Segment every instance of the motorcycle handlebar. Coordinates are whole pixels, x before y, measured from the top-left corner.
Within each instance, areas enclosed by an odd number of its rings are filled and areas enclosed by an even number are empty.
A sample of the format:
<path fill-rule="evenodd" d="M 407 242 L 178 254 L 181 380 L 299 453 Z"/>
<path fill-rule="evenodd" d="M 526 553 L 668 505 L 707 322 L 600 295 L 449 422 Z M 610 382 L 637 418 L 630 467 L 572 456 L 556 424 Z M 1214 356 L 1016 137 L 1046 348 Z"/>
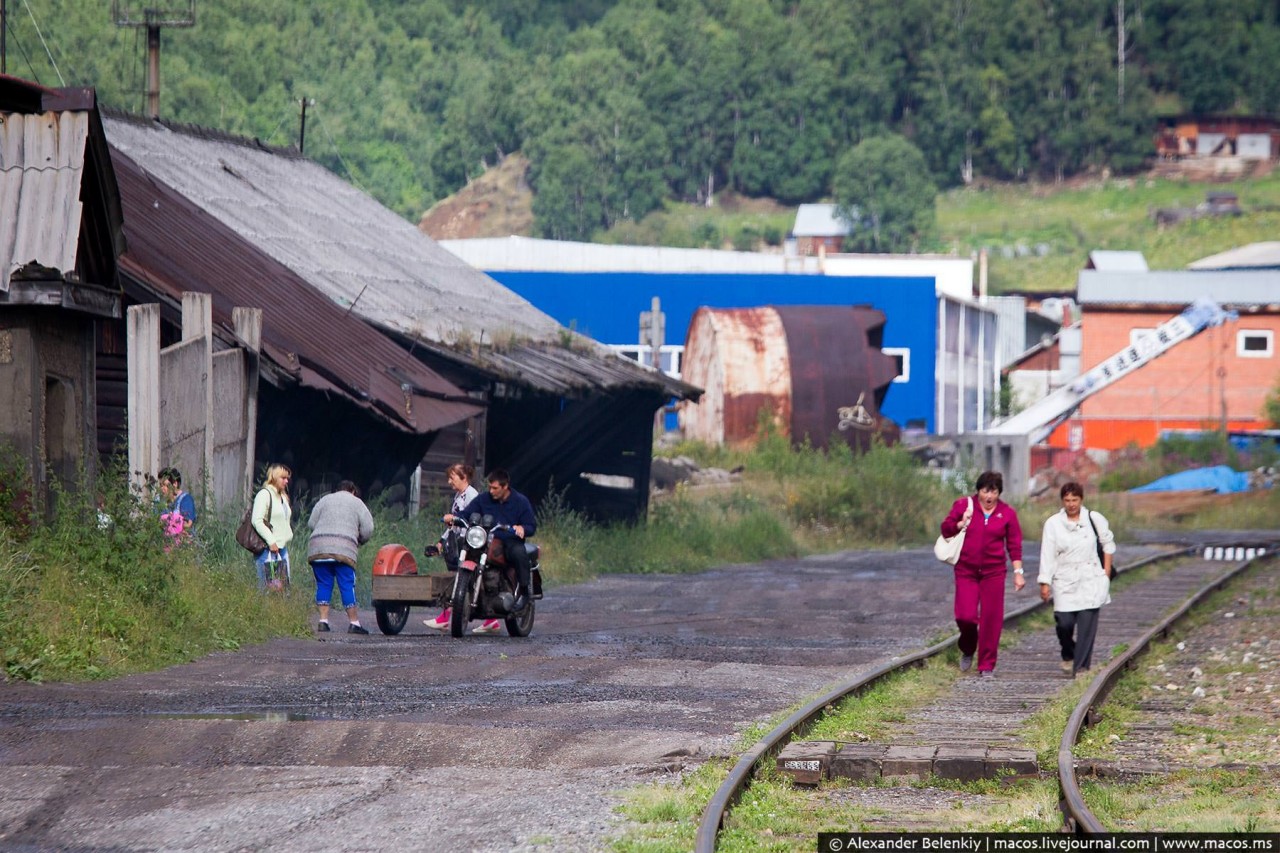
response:
<path fill-rule="evenodd" d="M 446 524 L 465 528 L 473 525 L 459 516 L 454 516 L 452 522 L 446 522 L 442 515 L 441 522 Z M 486 528 L 491 531 L 513 531 L 513 526 L 506 524 L 495 524 Z M 480 526 L 484 526 L 482 523 Z"/>

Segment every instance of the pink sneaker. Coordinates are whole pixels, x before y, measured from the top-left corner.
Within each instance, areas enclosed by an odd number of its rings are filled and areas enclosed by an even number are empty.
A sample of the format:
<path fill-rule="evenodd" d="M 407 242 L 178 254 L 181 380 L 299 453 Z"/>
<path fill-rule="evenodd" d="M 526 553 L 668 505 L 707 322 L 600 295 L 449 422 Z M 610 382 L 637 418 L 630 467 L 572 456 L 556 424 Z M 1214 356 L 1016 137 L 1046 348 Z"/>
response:
<path fill-rule="evenodd" d="M 494 633 L 500 630 L 502 626 L 501 620 L 496 619 L 488 619 L 479 626 L 471 631 L 474 634 L 485 634 Z"/>
<path fill-rule="evenodd" d="M 435 619 L 424 620 L 424 624 L 428 627 L 438 630 L 449 630 L 450 624 L 451 608 L 445 608 Z"/>

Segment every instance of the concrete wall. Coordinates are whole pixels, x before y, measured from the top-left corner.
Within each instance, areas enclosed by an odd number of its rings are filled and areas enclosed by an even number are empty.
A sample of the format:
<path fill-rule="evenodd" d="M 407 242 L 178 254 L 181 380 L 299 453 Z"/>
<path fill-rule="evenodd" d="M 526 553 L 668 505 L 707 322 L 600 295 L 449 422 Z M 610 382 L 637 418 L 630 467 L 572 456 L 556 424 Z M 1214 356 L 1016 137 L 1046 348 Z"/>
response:
<path fill-rule="evenodd" d="M 1003 476 L 1004 486 L 1003 499 L 1014 500 L 1025 498 L 1028 493 L 1030 478 L 1030 445 L 1026 436 L 996 436 L 979 433 L 968 433 L 956 438 L 958 467 L 979 472 L 988 470 L 999 471 Z M 966 487 L 972 491 L 974 484 L 967 482 Z"/>
<path fill-rule="evenodd" d="M 160 350 L 160 313 L 158 305 L 141 305 L 128 308 L 129 388 L 129 468 L 139 485 L 165 467 L 177 467 L 183 475 L 183 485 L 199 503 L 215 508 L 241 505 L 247 499 L 252 481 L 257 418 L 258 355 L 262 322 L 260 309 L 234 308 L 233 317 L 237 335 L 248 348 L 213 352 L 211 299 L 207 294 L 185 293 L 183 299 L 183 341 Z"/>

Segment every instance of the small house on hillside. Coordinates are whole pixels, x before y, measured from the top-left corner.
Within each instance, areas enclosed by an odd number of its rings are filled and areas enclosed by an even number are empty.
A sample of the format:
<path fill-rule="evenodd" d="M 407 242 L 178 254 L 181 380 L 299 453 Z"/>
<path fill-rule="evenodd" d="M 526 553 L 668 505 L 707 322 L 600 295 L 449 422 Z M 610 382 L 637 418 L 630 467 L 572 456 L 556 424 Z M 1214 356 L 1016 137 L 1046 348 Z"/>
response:
<path fill-rule="evenodd" d="M 796 253 L 802 256 L 818 255 L 824 253 L 834 253 L 842 251 L 844 240 L 852 231 L 849 223 L 837 216 L 835 204 L 801 204 L 798 208 L 791 234 L 796 242 Z"/>
<path fill-rule="evenodd" d="M 1165 121 L 1155 136 L 1156 154 L 1163 159 L 1178 159 L 1198 157 L 1235 157 L 1247 160 L 1273 160 L 1280 156 L 1280 124 L 1271 118 L 1263 116 L 1183 116 Z"/>
<path fill-rule="evenodd" d="M 120 203 L 93 89 L 49 89 L 11 77 L 0 77 L 0 445 L 9 445 L 27 464 L 38 508 L 49 511 L 55 486 L 70 491 L 78 486 L 81 467 L 91 479 L 97 470 L 97 405 L 95 343 L 103 323 L 121 316 L 116 257 L 125 248 Z"/>

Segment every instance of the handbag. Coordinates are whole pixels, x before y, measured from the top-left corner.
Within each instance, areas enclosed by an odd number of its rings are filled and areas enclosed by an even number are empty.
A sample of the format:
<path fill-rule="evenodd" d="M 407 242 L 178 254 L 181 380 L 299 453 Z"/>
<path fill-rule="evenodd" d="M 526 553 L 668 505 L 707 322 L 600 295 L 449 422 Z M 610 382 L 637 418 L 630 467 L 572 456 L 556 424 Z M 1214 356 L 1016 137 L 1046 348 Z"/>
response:
<path fill-rule="evenodd" d="M 256 556 L 267 548 L 267 544 L 257 531 L 252 522 L 252 515 L 253 503 L 251 502 L 235 532 L 235 542 Z M 264 523 L 268 529 L 272 529 L 270 521 L 272 516 L 273 508 L 273 503 L 269 499 L 268 506 L 268 512 L 264 519 Z"/>
<path fill-rule="evenodd" d="M 940 561 L 954 566 L 959 560 L 967 530 L 962 530 L 950 538 L 940 535 L 934 543 L 934 554 Z M 972 513 L 973 505 L 971 496 L 968 500 L 968 512 Z"/>

